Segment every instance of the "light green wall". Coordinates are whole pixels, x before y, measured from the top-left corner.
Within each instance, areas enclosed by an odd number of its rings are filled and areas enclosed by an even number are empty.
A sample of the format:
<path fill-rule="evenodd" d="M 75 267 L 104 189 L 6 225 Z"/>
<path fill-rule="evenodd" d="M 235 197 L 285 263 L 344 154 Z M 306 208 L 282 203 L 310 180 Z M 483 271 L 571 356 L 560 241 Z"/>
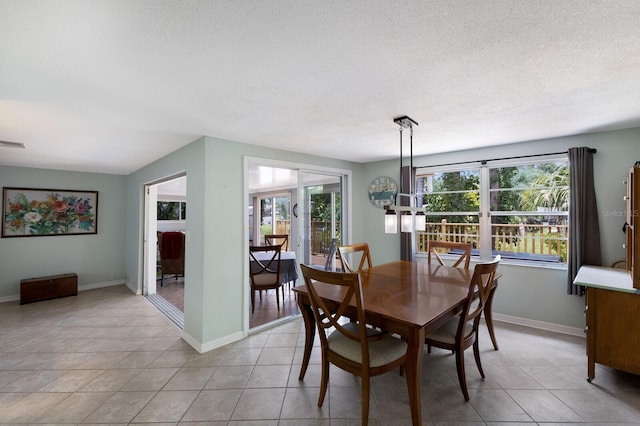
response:
<path fill-rule="evenodd" d="M 414 165 L 418 167 L 470 161 L 486 160 L 517 156 L 564 152 L 571 147 L 586 146 L 597 149 L 594 159 L 595 184 L 598 202 L 603 261 L 606 266 L 626 256 L 622 247 L 624 235 L 621 230 L 625 220 L 621 212 L 626 211 L 623 197 L 625 193 L 624 181 L 629 168 L 640 158 L 640 128 L 590 134 L 505 145 L 488 148 L 455 152 L 414 158 Z M 502 314 L 577 328 L 584 328 L 584 298 L 566 295 L 567 271 L 561 270 L 535 268 L 520 266 L 510 266 L 504 261 L 499 270 L 503 275 L 494 303 L 494 312 Z M 366 202 L 364 221 L 368 239 L 373 249 L 373 262 L 385 262 L 399 259 L 399 234 L 384 235 L 382 211 Z M 399 181 L 399 160 L 365 164 L 364 179 L 366 185 L 377 176 L 389 176 Z M 419 129 L 414 136 L 414 145 L 438 143 L 421 136 Z"/>
<path fill-rule="evenodd" d="M 143 254 L 141 250 L 143 203 L 143 185 L 166 177 L 186 172 L 189 210 L 186 226 L 187 231 L 185 277 L 185 333 L 205 346 L 211 342 L 218 342 L 243 331 L 243 297 L 247 278 L 245 270 L 247 260 L 245 245 L 248 238 L 245 227 L 244 194 L 244 160 L 246 156 L 348 170 L 352 170 L 353 188 L 360 188 L 364 186 L 361 176 L 362 165 L 343 161 L 294 153 L 206 137 L 199 140 L 129 175 L 127 186 L 127 235 L 126 243 L 127 277 L 132 288 L 141 289 L 142 267 Z M 352 232 L 359 238 L 363 238 L 365 228 L 359 223 L 355 223 Z M 362 216 L 362 206 L 356 205 L 353 211 L 354 217 Z"/>
<path fill-rule="evenodd" d="M 0 186 L 7 187 L 38 188 L 98 191 L 98 234 L 80 235 L 13 238 L 0 238 L 0 301 L 16 299 L 19 295 L 19 283 L 21 279 L 54 274 L 77 273 L 80 287 L 90 285 L 107 285 L 124 282 L 125 274 L 125 264 L 122 250 L 124 246 L 125 202 L 126 176 L 62 171 L 43 169 L 0 166 Z"/>
<path fill-rule="evenodd" d="M 202 337 L 202 323 L 197 319 L 202 317 L 202 303 L 196 303 L 201 293 L 204 237 L 204 230 L 205 168 L 205 144 L 202 138 L 129 175 L 127 179 L 126 206 L 126 238 L 125 247 L 127 280 L 129 287 L 138 292 L 142 292 L 143 264 L 143 244 L 144 188 L 146 184 L 155 183 L 177 175 L 187 173 L 187 198 L 189 205 L 188 217 L 186 223 L 185 276 L 185 328 L 194 337 Z"/>

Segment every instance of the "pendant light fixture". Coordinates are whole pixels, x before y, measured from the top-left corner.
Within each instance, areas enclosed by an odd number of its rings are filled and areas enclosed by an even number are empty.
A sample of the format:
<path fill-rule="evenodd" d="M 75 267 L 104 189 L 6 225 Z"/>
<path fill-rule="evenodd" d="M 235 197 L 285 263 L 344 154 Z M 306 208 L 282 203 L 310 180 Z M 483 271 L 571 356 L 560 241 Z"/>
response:
<path fill-rule="evenodd" d="M 393 204 L 385 207 L 385 233 L 397 233 L 397 213 L 399 213 L 401 218 L 401 232 L 413 232 L 414 229 L 425 230 L 426 220 L 424 207 L 418 205 L 418 196 L 414 193 L 413 174 L 413 126 L 419 124 L 408 116 L 394 118 L 393 122 L 399 125 L 400 137 L 400 192 L 397 194 Z M 409 193 L 404 189 L 403 168 L 403 129 L 409 129 L 410 133 L 410 157 L 409 180 Z M 408 199 L 408 205 L 398 205 L 399 197 L 403 197 Z"/>

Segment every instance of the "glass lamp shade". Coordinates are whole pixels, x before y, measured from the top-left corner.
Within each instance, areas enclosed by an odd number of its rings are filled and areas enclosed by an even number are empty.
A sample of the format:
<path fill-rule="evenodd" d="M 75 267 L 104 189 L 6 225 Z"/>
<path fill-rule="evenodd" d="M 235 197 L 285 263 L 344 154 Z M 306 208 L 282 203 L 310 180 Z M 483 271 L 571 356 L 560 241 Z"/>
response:
<path fill-rule="evenodd" d="M 397 233 L 397 219 L 396 212 L 393 210 L 386 210 L 385 215 L 385 233 L 389 234 L 393 234 Z"/>
<path fill-rule="evenodd" d="M 426 226 L 426 216 L 424 212 L 417 212 L 416 215 L 415 219 L 416 223 L 416 230 L 423 231 L 425 230 Z"/>
<path fill-rule="evenodd" d="M 401 232 L 409 233 L 413 231 L 413 216 L 410 212 L 405 212 L 405 213 L 401 215 Z"/>

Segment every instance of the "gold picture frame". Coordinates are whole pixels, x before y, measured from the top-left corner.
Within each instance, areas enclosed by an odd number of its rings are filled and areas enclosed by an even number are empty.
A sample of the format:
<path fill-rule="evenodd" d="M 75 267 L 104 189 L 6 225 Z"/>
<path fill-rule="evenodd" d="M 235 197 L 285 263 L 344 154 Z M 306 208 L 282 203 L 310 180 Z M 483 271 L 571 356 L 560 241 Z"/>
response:
<path fill-rule="evenodd" d="M 27 188 L 15 188 L 3 187 L 3 193 L 2 238 L 23 237 L 97 234 L 98 214 L 98 191 L 91 191 Z"/>

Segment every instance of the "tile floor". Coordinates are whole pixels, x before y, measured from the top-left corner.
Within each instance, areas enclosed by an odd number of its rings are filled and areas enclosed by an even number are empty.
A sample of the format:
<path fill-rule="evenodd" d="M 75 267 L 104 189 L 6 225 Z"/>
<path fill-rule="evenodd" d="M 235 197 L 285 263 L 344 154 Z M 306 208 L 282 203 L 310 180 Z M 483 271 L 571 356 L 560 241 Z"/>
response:
<path fill-rule="evenodd" d="M 281 297 L 278 299 L 280 304 L 280 310 L 276 302 L 276 297 L 275 290 L 268 290 L 263 292 L 262 299 L 256 294 L 256 304 L 254 312 L 249 314 L 250 328 L 254 328 L 285 317 L 298 315 L 299 311 L 294 292 L 290 291 L 292 286 L 285 284 L 280 291 Z M 179 315 L 183 318 L 177 322 L 184 325 L 184 277 L 178 277 L 177 279 L 171 278 L 165 279 L 164 286 L 157 286 L 157 294 L 178 310 L 168 314 L 175 315 Z"/>
<path fill-rule="evenodd" d="M 323 408 L 316 408 L 319 380 L 319 351 L 314 350 L 310 367 L 304 382 L 297 381 L 303 348 L 300 318 L 205 354 L 198 354 L 180 339 L 180 331 L 141 296 L 136 296 L 123 286 L 81 292 L 78 296 L 19 306 L 16 301 L 0 304 L 0 424 L 124 424 L 291 425 L 359 425 L 360 389 L 358 379 L 332 368 L 329 393 Z M 466 372 L 472 400 L 466 404 L 458 387 L 453 355 L 437 350 L 425 356 L 422 383 L 424 425 L 537 424 L 640 424 L 640 377 L 598 366 L 593 384 L 587 384 L 584 339 L 500 323 L 496 323 L 500 351 L 494 351 L 486 334 L 481 335 L 482 358 L 487 378 L 482 381 L 470 356 Z M 393 372 L 373 379 L 371 425 L 407 425 L 411 424 L 404 378 Z"/>

